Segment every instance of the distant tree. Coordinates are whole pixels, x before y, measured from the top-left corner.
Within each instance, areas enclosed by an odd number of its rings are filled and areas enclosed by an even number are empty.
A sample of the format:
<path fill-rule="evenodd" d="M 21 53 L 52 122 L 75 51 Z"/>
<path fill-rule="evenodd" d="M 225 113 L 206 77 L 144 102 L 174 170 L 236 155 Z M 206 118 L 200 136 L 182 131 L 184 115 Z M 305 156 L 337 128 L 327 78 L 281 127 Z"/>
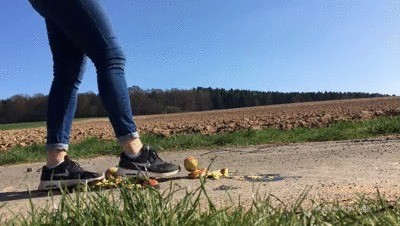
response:
<path fill-rule="evenodd" d="M 376 93 L 344 92 L 293 92 L 287 93 L 267 91 L 267 92 L 233 89 L 226 90 L 221 88 L 207 88 L 199 87 L 187 90 L 179 89 L 172 89 L 168 90 L 154 89 L 144 90 L 137 86 L 133 86 L 128 88 L 132 110 L 135 115 L 142 115 L 181 112 L 194 111 L 199 111 L 215 109 L 223 109 L 266 105 L 315 101 L 345 99 L 356 98 L 364 98 L 388 96 Z M 48 97 L 42 94 L 36 94 L 32 96 L 18 94 L 0 102 L 0 123 L 28 122 L 29 121 L 42 121 L 46 119 L 47 99 Z M 92 92 L 78 94 L 78 104 L 75 116 L 80 118 L 89 117 L 103 117 L 107 115 L 99 96 Z"/>
<path fill-rule="evenodd" d="M 100 97 L 98 96 L 93 92 L 87 92 L 78 95 L 78 102 L 75 117 L 81 118 L 94 117 L 102 117 L 106 116 L 106 113 L 101 101 Z"/>

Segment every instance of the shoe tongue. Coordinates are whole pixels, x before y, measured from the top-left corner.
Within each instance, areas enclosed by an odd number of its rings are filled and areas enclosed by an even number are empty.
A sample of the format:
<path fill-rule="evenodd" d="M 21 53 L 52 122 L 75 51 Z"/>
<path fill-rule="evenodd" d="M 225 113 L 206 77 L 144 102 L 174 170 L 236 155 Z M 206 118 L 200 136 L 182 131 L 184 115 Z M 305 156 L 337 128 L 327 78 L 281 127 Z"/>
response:
<path fill-rule="evenodd" d="M 151 162 L 151 163 L 155 163 L 153 162 L 157 161 L 158 157 L 156 153 L 148 146 L 145 146 L 142 151 L 143 158 Z"/>
<path fill-rule="evenodd" d="M 66 157 L 65 155 L 63 164 L 65 164 L 65 167 L 71 169 L 69 170 L 79 171 L 84 170 L 79 166 L 80 165 L 70 159 L 67 155 Z"/>
<path fill-rule="evenodd" d="M 147 146 L 143 146 L 143 148 L 141 150 L 141 154 L 135 160 L 138 162 L 145 162 L 149 161 L 150 163 L 154 163 L 155 161 L 159 161 L 159 157 L 157 155 L 154 150 L 150 149 L 152 148 L 150 147 L 146 145 Z"/>
<path fill-rule="evenodd" d="M 143 149 L 141 155 L 141 159 L 149 160 L 152 156 L 151 153 L 151 149 L 150 151 L 149 147 L 147 147 Z"/>

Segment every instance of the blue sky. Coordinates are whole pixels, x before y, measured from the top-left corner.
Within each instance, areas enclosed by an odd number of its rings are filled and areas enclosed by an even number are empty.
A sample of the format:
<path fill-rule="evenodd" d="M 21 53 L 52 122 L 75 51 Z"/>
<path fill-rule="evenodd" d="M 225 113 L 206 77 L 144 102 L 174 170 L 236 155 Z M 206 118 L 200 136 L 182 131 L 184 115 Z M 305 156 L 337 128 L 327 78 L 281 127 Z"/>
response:
<path fill-rule="evenodd" d="M 103 4 L 108 12 L 115 31 L 127 57 L 126 76 L 128 86 L 137 85 L 145 89 L 154 88 L 169 89 L 173 88 L 212 87 L 286 92 L 295 91 L 302 92 L 315 91 L 368 92 L 400 95 L 400 2 L 392 0 L 343 0 L 319 1 L 309 0 L 217 1 L 213 0 L 191 1 L 150 1 L 128 0 L 102 0 Z M 27 0 L 17 1 L 0 0 L 0 100 L 19 94 L 48 93 L 52 78 L 52 62 L 43 19 L 33 10 Z M 96 74 L 92 64 L 89 60 L 80 92 L 97 91 Z"/>

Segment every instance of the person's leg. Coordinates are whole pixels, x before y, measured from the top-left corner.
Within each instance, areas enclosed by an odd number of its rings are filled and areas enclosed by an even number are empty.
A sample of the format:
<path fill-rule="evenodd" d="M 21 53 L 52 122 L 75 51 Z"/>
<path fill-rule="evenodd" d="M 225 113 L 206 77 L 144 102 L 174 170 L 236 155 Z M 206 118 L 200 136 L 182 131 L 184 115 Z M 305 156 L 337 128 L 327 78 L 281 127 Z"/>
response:
<path fill-rule="evenodd" d="M 69 142 L 69 137 L 73 118 L 75 113 L 77 101 L 77 93 L 83 74 L 83 68 L 85 63 L 84 52 L 74 43 L 57 23 L 53 21 L 52 9 L 46 0 L 29 0 L 32 5 L 45 19 L 49 43 L 53 58 L 53 80 L 48 99 L 47 120 L 47 143 L 46 147 L 47 155 L 47 159 L 46 166 L 50 168 L 60 164 L 64 159 L 67 153 Z"/>
<path fill-rule="evenodd" d="M 53 57 L 53 63 L 54 77 L 50 91 L 48 100 L 47 119 L 47 143 L 46 147 L 47 153 L 47 167 L 54 167 L 62 162 L 67 153 L 69 141 L 69 137 L 73 118 L 75 114 L 77 103 L 77 92 L 83 76 L 83 68 L 85 63 L 84 54 L 80 48 L 71 41 L 59 26 L 50 19 L 46 19 L 46 24 L 49 42 Z"/>
<path fill-rule="evenodd" d="M 107 17 L 98 0 L 69 0 L 68 4 L 64 4 L 62 8 L 58 7 L 54 12 L 61 16 L 57 17 L 57 21 L 71 36 L 89 58 L 93 61 L 96 66 L 99 92 L 104 105 L 109 115 L 110 121 L 114 129 L 116 136 L 123 148 L 117 173 L 122 176 L 137 175 L 144 171 L 151 176 L 169 176 L 175 174 L 181 170 L 179 166 L 162 160 L 153 149 L 148 146 L 144 147 L 140 139 L 133 119 L 125 76 L 124 66 L 125 62 L 125 57 L 114 35 Z M 67 11 L 74 16 L 75 21 L 69 20 L 64 11 Z M 51 0 L 57 3 L 58 0 Z"/>
<path fill-rule="evenodd" d="M 133 119 L 132 114 L 127 86 L 124 75 L 124 68 L 125 58 L 113 34 L 109 21 L 97 0 L 30 0 L 35 9 L 43 16 L 52 20 L 68 37 L 83 53 L 90 57 L 97 68 L 99 93 L 106 110 L 109 115 L 110 121 L 114 129 L 116 136 L 127 154 L 135 155 L 139 154 L 142 144 Z M 64 149 L 68 146 L 58 145 L 57 141 L 67 141 L 69 136 L 66 132 L 70 126 L 68 116 L 73 116 L 73 114 L 68 114 L 66 120 L 62 123 L 63 128 L 57 130 L 65 132 L 59 132 L 55 129 L 50 129 L 50 135 L 54 134 L 50 140 L 54 145 L 48 145 L 48 149 Z M 55 116 L 63 114 L 55 114 Z"/>
<path fill-rule="evenodd" d="M 48 15 L 49 9 L 44 1 L 40 0 L 32 0 L 31 2 L 35 9 L 45 18 L 49 42 L 53 57 L 53 67 L 54 73 L 53 80 L 48 99 L 47 126 L 47 143 L 46 147 L 47 155 L 47 160 L 46 165 L 42 168 L 42 172 L 40 182 L 38 189 L 45 190 L 67 186 L 74 186 L 81 183 L 102 180 L 104 175 L 91 172 L 82 169 L 79 165 L 68 158 L 67 153 L 69 141 L 69 137 L 72 121 L 75 113 L 77 101 L 77 93 L 82 77 L 85 60 L 83 51 L 73 42 L 58 24 L 53 21 Z"/>
<path fill-rule="evenodd" d="M 124 69 L 125 63 L 125 57 L 113 33 L 108 17 L 100 5 L 98 0 L 77 0 L 78 7 L 72 6 L 71 9 L 78 9 L 75 15 L 84 26 L 75 26 L 72 24 L 66 24 L 76 36 L 78 42 L 95 65 L 97 72 L 97 78 L 100 97 L 107 112 L 117 138 L 121 144 L 125 152 L 131 155 L 138 155 L 143 145 L 140 140 L 133 118 L 128 90 L 125 78 L 125 73 Z"/>
<path fill-rule="evenodd" d="M 109 117 L 117 138 L 124 149 L 124 156 L 130 157 L 139 157 L 143 148 L 133 119 L 128 91 L 124 73 L 125 58 L 119 46 L 113 33 L 108 19 L 98 0 L 41 0 L 46 2 L 45 6 L 50 10 L 48 15 L 68 36 L 94 63 L 96 67 L 97 73 L 99 92 L 103 103 L 109 115 Z M 178 166 L 165 164 L 155 153 L 147 148 L 146 153 L 139 158 L 146 162 L 151 158 L 151 161 L 158 159 L 155 165 L 163 163 L 161 170 L 178 172 Z"/>

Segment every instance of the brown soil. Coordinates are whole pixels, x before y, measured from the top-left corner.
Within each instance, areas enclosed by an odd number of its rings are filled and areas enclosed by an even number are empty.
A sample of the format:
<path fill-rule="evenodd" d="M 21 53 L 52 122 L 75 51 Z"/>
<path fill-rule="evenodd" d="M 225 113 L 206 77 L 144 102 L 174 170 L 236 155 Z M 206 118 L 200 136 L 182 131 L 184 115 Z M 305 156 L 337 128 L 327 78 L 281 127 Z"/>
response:
<path fill-rule="evenodd" d="M 277 105 L 225 110 L 162 115 L 140 116 L 135 117 L 135 121 L 141 133 L 154 134 L 165 136 L 169 136 L 175 134 L 190 134 L 195 133 L 208 134 L 212 134 L 246 129 L 257 130 L 270 127 L 275 128 L 290 129 L 298 127 L 322 127 L 338 121 L 347 120 L 355 121 L 369 119 L 380 116 L 392 116 L 400 114 L 400 97 L 390 97 L 386 98 L 363 99 L 319 102 Z M 44 144 L 46 140 L 46 132 L 45 128 L 33 128 L 29 129 L 0 131 L 0 151 L 5 151 L 17 145 L 24 146 L 35 144 Z M 80 121 L 73 124 L 71 135 L 71 142 L 74 143 L 90 137 L 96 137 L 102 139 L 114 139 L 114 133 L 107 118 L 97 119 Z"/>

